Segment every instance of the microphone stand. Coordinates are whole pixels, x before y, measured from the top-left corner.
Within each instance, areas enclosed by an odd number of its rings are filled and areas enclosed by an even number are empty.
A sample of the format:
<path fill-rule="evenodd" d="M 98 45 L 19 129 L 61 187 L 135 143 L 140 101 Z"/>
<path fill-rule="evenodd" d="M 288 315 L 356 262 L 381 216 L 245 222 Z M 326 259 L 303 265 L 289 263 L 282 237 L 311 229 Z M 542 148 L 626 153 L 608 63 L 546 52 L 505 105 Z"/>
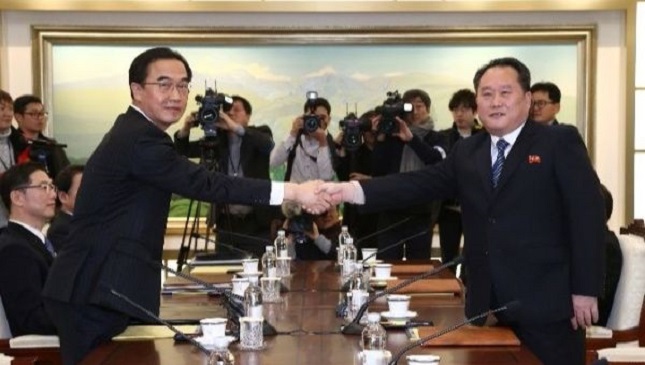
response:
<path fill-rule="evenodd" d="M 362 260 L 363 264 L 367 263 L 368 260 L 378 254 L 399 246 L 409 240 L 425 234 L 429 231 L 428 230 L 424 230 L 413 235 L 406 237 L 399 241 L 387 246 L 384 248 L 370 255 Z M 340 291 L 347 292 L 349 289 L 351 279 L 348 279 L 341 287 Z"/>
<path fill-rule="evenodd" d="M 120 293 L 113 289 L 110 289 L 111 293 L 119 298 L 123 300 L 132 306 L 138 309 L 157 322 L 162 324 L 179 336 L 179 339 L 186 340 L 205 354 L 211 356 L 211 351 L 207 349 L 200 343 L 184 333 L 167 321 L 162 319 L 156 315 L 140 305 L 136 303 L 126 296 Z"/>
<path fill-rule="evenodd" d="M 202 286 L 206 288 L 211 289 L 217 294 L 221 294 L 223 299 L 222 303 L 227 310 L 229 319 L 231 319 L 237 326 L 239 329 L 239 317 L 244 316 L 244 311 L 243 304 L 244 298 L 233 293 L 229 290 L 222 289 L 202 280 L 187 274 L 176 271 L 160 263 L 159 265 L 166 270 L 180 277 Z M 274 336 L 278 334 L 276 329 L 268 321 L 264 320 L 263 323 L 263 336 Z"/>
<path fill-rule="evenodd" d="M 446 269 L 457 265 L 463 262 L 463 257 L 459 256 L 453 260 L 427 272 L 408 279 L 391 288 L 382 291 L 367 300 L 359 309 L 353 320 L 348 324 L 342 327 L 341 333 L 352 335 L 361 335 L 363 327 L 359 322 L 370 304 L 374 302 L 376 299 L 395 292 L 417 281 L 433 276 Z"/>
<path fill-rule="evenodd" d="M 388 365 L 396 365 L 405 352 L 426 342 L 444 335 L 466 325 L 478 320 L 486 317 L 489 315 L 497 313 L 502 311 L 511 310 L 519 306 L 519 301 L 512 301 L 498 308 L 487 311 L 466 320 L 462 322 L 422 338 L 413 342 L 397 352 L 392 358 Z"/>

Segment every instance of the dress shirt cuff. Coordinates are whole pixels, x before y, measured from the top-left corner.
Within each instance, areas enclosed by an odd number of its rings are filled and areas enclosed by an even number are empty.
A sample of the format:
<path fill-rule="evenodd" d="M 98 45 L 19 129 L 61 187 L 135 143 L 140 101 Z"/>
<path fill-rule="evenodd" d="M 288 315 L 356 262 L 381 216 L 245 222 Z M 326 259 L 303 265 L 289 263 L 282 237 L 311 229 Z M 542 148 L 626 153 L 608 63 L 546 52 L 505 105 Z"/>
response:
<path fill-rule="evenodd" d="M 285 186 L 284 182 L 272 181 L 271 184 L 270 205 L 281 205 L 284 199 L 284 194 Z"/>
<path fill-rule="evenodd" d="M 351 199 L 350 203 L 361 205 L 365 204 L 365 197 L 364 192 L 359 182 L 355 180 L 348 182 L 353 185 L 352 193 L 353 193 L 351 197 L 348 197 Z"/>

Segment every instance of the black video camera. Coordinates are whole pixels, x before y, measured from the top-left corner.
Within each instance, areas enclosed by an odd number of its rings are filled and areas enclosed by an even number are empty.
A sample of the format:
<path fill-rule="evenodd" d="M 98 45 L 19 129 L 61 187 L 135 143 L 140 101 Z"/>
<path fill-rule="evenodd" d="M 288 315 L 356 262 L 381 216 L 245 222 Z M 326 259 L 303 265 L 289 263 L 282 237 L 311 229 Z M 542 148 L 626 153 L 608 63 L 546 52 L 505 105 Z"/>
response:
<path fill-rule="evenodd" d="M 203 130 L 206 138 L 215 137 L 217 136 L 217 122 L 219 118 L 220 109 L 225 112 L 229 110 L 232 105 L 233 101 L 230 97 L 221 93 L 217 93 L 213 88 L 206 88 L 204 96 L 198 95 L 195 98 L 200 107 L 196 114 L 196 120 L 198 124 Z"/>
<path fill-rule="evenodd" d="M 376 107 L 376 113 L 382 116 L 381 117 L 376 133 L 381 134 L 391 135 L 394 133 L 398 132 L 398 123 L 395 117 L 404 118 L 406 113 L 412 112 L 413 108 L 412 103 L 405 103 L 402 99 L 398 91 L 391 92 L 387 92 L 387 97 L 382 106 Z"/>
<path fill-rule="evenodd" d="M 307 105 L 308 113 L 303 115 L 303 125 L 302 129 L 305 134 L 310 134 L 314 133 L 317 129 L 321 127 L 322 125 L 320 117 L 315 114 L 315 103 L 318 96 L 317 91 L 308 91 L 306 94 L 307 98 L 306 105 Z"/>
<path fill-rule="evenodd" d="M 292 234 L 294 242 L 298 244 L 304 244 L 307 240 L 307 236 L 305 232 L 309 232 L 313 231 L 313 218 L 310 214 L 302 213 L 304 214 L 294 216 L 289 219 L 289 223 L 287 229 L 288 233 Z"/>
<path fill-rule="evenodd" d="M 342 146 L 349 151 L 354 151 L 358 149 L 362 143 L 362 132 L 371 130 L 371 121 L 366 118 L 357 118 L 354 113 L 349 113 L 344 119 L 339 122 L 340 127 L 343 132 Z"/>

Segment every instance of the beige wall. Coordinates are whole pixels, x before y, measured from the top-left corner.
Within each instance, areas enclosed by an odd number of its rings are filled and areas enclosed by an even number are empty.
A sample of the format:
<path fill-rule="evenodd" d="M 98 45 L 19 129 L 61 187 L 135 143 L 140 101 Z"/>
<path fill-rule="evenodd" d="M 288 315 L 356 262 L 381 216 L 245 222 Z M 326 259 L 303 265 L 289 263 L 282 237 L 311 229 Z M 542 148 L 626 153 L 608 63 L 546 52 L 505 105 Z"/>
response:
<path fill-rule="evenodd" d="M 611 227 L 615 229 L 625 223 L 625 211 L 626 119 L 626 68 L 625 21 L 623 13 L 618 11 L 581 12 L 481 13 L 474 12 L 464 13 L 448 12 L 440 13 L 315 13 L 130 13 L 50 12 L 6 11 L 1 14 L 0 25 L 7 52 L 0 54 L 0 85 L 15 95 L 32 92 L 30 25 L 89 25 L 158 27 L 171 25 L 181 27 L 312 27 L 407 26 L 467 26 L 506 25 L 549 25 L 596 24 L 598 28 L 596 73 L 595 123 L 593 132 L 597 141 L 594 147 L 594 157 L 600 178 L 614 194 L 615 206 Z"/>

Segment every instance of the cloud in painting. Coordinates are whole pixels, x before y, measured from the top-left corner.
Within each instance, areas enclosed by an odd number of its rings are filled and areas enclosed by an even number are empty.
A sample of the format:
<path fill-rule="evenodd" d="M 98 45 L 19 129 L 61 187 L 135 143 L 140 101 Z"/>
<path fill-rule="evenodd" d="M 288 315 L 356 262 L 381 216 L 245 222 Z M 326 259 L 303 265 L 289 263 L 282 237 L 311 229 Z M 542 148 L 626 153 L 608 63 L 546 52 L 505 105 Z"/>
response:
<path fill-rule="evenodd" d="M 372 76 L 362 73 L 353 73 L 355 74 L 351 74 L 350 77 L 351 78 L 358 81 L 368 81 L 372 79 Z"/>
<path fill-rule="evenodd" d="M 335 69 L 330 66 L 326 66 L 316 71 L 304 75 L 305 78 L 314 78 L 329 75 L 336 75 L 337 73 Z"/>

